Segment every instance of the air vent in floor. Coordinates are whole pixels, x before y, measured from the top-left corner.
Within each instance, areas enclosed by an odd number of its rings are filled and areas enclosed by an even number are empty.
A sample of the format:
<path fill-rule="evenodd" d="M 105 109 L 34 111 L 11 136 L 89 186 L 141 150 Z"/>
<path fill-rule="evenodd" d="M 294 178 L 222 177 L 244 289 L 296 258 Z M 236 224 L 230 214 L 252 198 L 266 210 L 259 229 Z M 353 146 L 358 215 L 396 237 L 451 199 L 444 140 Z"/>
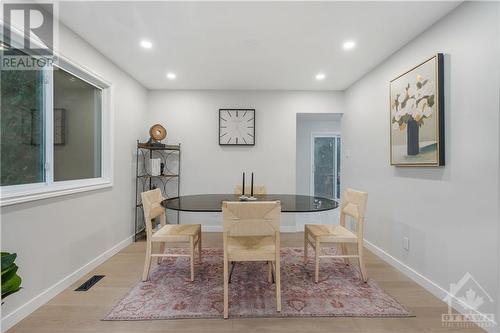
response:
<path fill-rule="evenodd" d="M 85 282 L 74 291 L 86 291 L 90 289 L 93 286 L 100 280 L 106 276 L 102 275 L 95 275 Z"/>

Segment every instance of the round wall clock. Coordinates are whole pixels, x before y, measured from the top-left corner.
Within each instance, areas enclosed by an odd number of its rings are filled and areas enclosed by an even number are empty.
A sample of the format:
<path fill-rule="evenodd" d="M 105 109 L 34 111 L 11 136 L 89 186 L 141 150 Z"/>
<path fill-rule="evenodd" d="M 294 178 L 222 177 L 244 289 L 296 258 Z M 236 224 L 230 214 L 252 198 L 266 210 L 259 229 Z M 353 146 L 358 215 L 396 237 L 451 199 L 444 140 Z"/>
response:
<path fill-rule="evenodd" d="M 247 146 L 251 146 L 255 145 L 255 109 L 219 109 L 219 145 Z"/>

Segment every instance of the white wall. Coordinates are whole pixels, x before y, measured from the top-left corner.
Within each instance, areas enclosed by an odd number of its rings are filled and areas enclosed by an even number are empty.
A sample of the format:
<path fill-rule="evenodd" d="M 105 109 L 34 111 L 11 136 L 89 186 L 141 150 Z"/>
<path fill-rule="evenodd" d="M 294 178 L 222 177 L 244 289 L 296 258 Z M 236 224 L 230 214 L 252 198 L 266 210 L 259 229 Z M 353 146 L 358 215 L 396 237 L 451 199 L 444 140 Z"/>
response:
<path fill-rule="evenodd" d="M 400 50 L 346 91 L 347 111 L 342 119 L 342 132 L 345 151 L 350 151 L 348 159 L 344 156 L 343 185 L 369 191 L 366 236 L 367 240 L 446 290 L 469 271 L 494 299 L 499 293 L 498 209 L 499 205 L 499 58 L 499 3 L 465 3 Z M 446 166 L 441 168 L 390 167 L 389 160 L 388 86 L 391 79 L 437 52 L 445 53 L 445 78 Z M 486 301 L 479 311 L 494 313 L 495 305 Z M 402 236 L 410 238 L 410 252 L 402 250 Z"/>
<path fill-rule="evenodd" d="M 312 173 L 311 175 L 312 159 L 311 151 L 312 139 L 312 135 L 315 133 L 321 133 L 340 134 L 341 130 L 341 114 L 298 114 L 297 117 L 296 140 L 296 194 L 310 195 L 311 191 Z"/>
<path fill-rule="evenodd" d="M 148 124 L 162 123 L 168 131 L 167 142 L 175 144 L 182 143 L 181 184 L 181 195 L 211 193 L 232 193 L 235 185 L 241 183 L 241 174 L 244 170 L 248 174 L 254 171 L 256 184 L 265 184 L 269 193 L 295 193 L 296 167 L 296 114 L 301 113 L 340 113 L 344 111 L 343 94 L 339 92 L 247 91 L 151 91 L 149 95 Z M 256 108 L 256 144 L 252 147 L 226 147 L 218 145 L 218 108 Z M 183 213 L 180 220 L 184 223 L 202 221 L 205 226 L 220 225 L 219 214 L 191 214 Z M 285 226 L 296 226 L 293 217 L 287 216 L 284 221 Z"/>
<path fill-rule="evenodd" d="M 90 69 L 112 84 L 114 121 L 114 186 L 109 189 L 94 191 L 10 206 L 2 207 L 1 216 L 2 251 L 17 252 L 18 256 L 17 262 L 23 282 L 21 291 L 8 297 L 2 307 L 2 330 L 6 329 L 59 291 L 85 271 L 85 265 L 109 250 L 128 243 L 133 232 L 133 208 L 135 165 L 135 140 L 148 129 L 144 124 L 144 114 L 147 101 L 147 91 L 140 85 L 71 31 L 61 26 L 59 40 L 61 53 L 71 60 Z"/>
<path fill-rule="evenodd" d="M 148 125 L 158 122 L 164 125 L 168 132 L 168 143 L 182 143 L 182 170 L 181 191 L 182 195 L 209 193 L 232 193 L 233 187 L 241 182 L 241 175 L 243 171 L 255 173 L 256 183 L 265 184 L 269 193 L 295 193 L 296 113 L 343 113 L 343 93 L 329 92 L 285 92 L 235 91 L 152 91 L 149 95 Z M 226 147 L 218 145 L 218 108 L 256 108 L 256 145 L 252 147 Z"/>

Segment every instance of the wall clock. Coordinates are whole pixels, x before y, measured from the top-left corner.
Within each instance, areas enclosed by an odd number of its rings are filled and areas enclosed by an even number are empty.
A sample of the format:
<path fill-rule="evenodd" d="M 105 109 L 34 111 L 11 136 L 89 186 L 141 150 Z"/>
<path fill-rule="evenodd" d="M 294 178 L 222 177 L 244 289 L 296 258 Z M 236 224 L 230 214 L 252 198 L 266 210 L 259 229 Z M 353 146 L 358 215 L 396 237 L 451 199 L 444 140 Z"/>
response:
<path fill-rule="evenodd" d="M 219 145 L 251 146 L 255 145 L 255 109 L 219 109 Z"/>

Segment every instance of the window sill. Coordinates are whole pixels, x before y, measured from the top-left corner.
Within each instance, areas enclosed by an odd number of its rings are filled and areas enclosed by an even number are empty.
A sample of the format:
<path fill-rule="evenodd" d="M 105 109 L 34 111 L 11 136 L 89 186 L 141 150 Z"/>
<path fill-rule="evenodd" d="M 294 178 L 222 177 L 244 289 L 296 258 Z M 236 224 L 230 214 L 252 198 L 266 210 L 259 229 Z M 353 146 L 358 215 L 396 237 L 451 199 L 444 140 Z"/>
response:
<path fill-rule="evenodd" d="M 86 179 L 88 180 L 62 182 L 58 184 L 49 185 L 45 184 L 37 184 L 25 189 L 21 191 L 8 191 L 1 189 L 0 207 L 12 205 L 39 200 L 67 195 L 84 192 L 97 190 L 112 187 L 113 184 L 111 180 L 107 179 Z"/>

